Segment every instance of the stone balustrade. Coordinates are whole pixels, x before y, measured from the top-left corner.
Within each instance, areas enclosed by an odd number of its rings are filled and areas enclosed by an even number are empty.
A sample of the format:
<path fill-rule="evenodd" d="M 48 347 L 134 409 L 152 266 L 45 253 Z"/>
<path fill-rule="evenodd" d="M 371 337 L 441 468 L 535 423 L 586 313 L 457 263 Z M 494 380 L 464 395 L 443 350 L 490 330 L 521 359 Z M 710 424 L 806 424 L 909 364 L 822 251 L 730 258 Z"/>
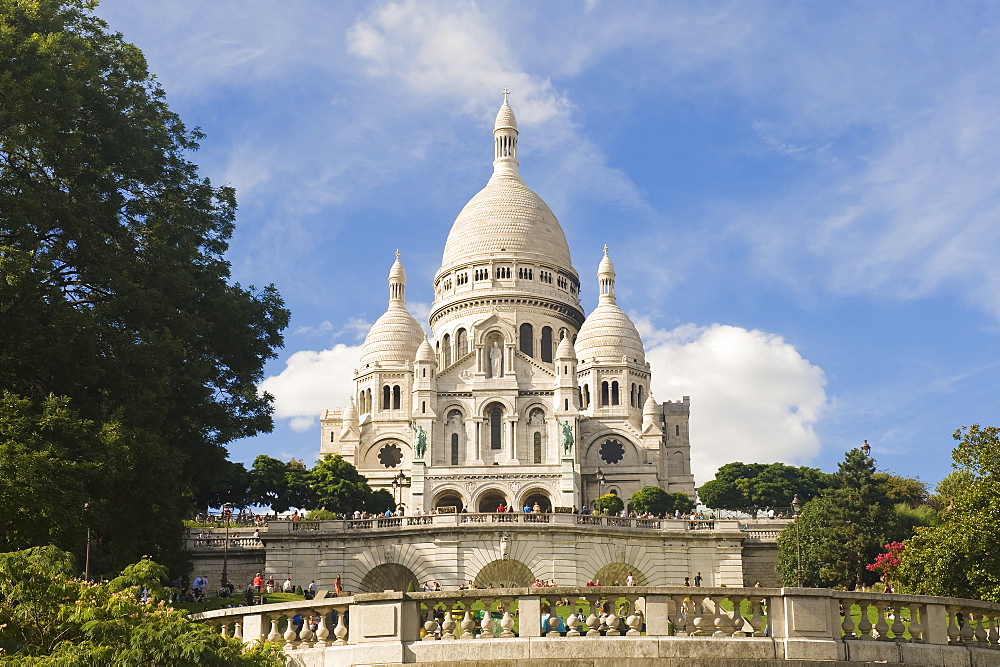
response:
<path fill-rule="evenodd" d="M 223 549 L 228 541 L 228 548 L 233 549 L 263 549 L 264 545 L 260 538 L 256 537 L 231 537 L 227 539 L 225 536 L 212 535 L 208 537 L 193 537 L 188 539 L 187 545 L 189 549 Z"/>
<path fill-rule="evenodd" d="M 484 589 L 415 593 L 388 592 L 205 612 L 192 616 L 246 642 L 267 641 L 279 643 L 298 665 L 400 663 L 436 663 L 454 661 L 516 660 L 542 665 L 551 660 L 572 659 L 583 665 L 621 657 L 639 665 L 669 658 L 710 659 L 716 663 L 753 660 L 765 665 L 787 660 L 966 665 L 1000 664 L 1000 605 L 972 600 L 798 588 L 584 587 L 556 587 L 520 589 Z"/>

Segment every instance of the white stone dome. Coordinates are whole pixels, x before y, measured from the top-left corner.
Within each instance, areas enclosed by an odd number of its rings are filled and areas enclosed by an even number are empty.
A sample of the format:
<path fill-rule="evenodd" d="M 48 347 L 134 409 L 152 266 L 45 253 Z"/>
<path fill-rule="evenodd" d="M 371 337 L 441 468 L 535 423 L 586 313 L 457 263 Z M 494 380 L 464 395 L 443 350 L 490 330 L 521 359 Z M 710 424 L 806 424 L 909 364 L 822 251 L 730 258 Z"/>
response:
<path fill-rule="evenodd" d="M 377 320 L 368 333 L 362 347 L 361 366 L 365 367 L 376 362 L 381 364 L 404 365 L 408 362 L 413 362 L 417 351 L 425 336 L 418 322 L 401 306 L 391 307 Z"/>
<path fill-rule="evenodd" d="M 614 303 L 600 303 L 586 319 L 578 334 L 575 347 L 577 358 L 582 362 L 604 362 L 622 363 L 623 356 L 630 363 L 645 364 L 643 343 L 635 326 L 628 316 Z"/>
<path fill-rule="evenodd" d="M 417 351 L 415 360 L 418 362 L 425 362 L 432 363 L 436 361 L 433 348 L 425 336 L 422 342 L 421 342 Z"/>
<path fill-rule="evenodd" d="M 442 270 L 473 261 L 505 256 L 547 263 L 574 273 L 566 237 L 558 221 L 544 201 L 517 177 L 494 175 L 483 189 L 470 200 L 458 215 L 447 238 L 442 259 Z"/>
<path fill-rule="evenodd" d="M 575 355 L 574 348 L 569 336 L 565 336 L 559 343 L 556 352 L 555 359 L 574 359 Z"/>

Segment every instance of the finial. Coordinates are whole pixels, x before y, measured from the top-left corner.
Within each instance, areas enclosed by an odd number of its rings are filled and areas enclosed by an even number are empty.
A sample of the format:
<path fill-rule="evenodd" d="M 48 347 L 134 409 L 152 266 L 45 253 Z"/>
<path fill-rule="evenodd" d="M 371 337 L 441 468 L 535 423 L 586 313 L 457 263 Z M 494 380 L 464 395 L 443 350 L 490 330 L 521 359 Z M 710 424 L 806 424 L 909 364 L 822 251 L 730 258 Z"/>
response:
<path fill-rule="evenodd" d="M 504 104 L 508 104 L 508 96 L 510 93 L 506 86 L 502 92 L 502 93 L 504 97 Z"/>
<path fill-rule="evenodd" d="M 608 245 L 606 244 L 604 244 L 603 251 L 604 251 L 604 255 L 607 256 L 608 254 Z"/>
<path fill-rule="evenodd" d="M 395 258 L 398 260 L 400 257 L 400 251 L 401 250 L 397 249 L 395 251 Z"/>

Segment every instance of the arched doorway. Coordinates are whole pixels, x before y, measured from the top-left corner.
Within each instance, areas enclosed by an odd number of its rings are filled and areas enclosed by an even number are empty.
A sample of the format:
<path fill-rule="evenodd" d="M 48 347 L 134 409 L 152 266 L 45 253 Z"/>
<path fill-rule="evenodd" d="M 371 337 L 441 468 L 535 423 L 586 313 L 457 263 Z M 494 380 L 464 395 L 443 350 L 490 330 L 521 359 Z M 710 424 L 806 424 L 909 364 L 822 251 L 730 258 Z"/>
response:
<path fill-rule="evenodd" d="M 358 593 L 370 593 L 391 590 L 404 592 L 418 590 L 418 580 L 411 570 L 402 565 L 394 563 L 387 563 L 374 568 L 365 575 L 359 586 Z"/>
<path fill-rule="evenodd" d="M 538 504 L 542 513 L 548 513 L 552 511 L 552 505 L 548 495 L 540 491 L 531 491 L 525 498 L 523 502 L 523 506 L 533 508 L 536 503 Z"/>
<path fill-rule="evenodd" d="M 648 579 L 642 572 L 630 564 L 621 562 L 614 562 L 606 565 L 599 569 L 595 574 L 592 581 L 599 582 L 602 586 L 617 585 L 625 586 L 627 578 L 630 572 L 635 579 L 637 586 L 648 586 Z"/>
<path fill-rule="evenodd" d="M 434 502 L 434 508 L 450 507 L 454 507 L 456 512 L 460 511 L 464 505 L 462 498 L 456 492 L 446 492 Z"/>
<path fill-rule="evenodd" d="M 528 567 L 519 561 L 507 559 L 509 560 L 494 560 L 484 566 L 475 577 L 475 585 L 479 588 L 513 588 L 528 587 L 535 582 L 536 577 Z"/>
<path fill-rule="evenodd" d="M 507 500 L 502 492 L 490 490 L 480 497 L 477 507 L 479 512 L 496 512 L 498 507 L 502 505 L 507 506 Z"/>

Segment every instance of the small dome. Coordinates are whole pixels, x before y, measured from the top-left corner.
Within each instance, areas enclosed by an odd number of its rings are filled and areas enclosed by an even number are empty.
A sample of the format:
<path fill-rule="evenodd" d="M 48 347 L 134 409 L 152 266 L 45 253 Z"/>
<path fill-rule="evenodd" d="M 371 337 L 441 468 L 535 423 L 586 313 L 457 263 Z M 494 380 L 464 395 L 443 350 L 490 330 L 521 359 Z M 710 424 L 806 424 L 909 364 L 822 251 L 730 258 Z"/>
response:
<path fill-rule="evenodd" d="M 556 359 L 571 359 L 575 358 L 574 348 L 569 336 L 563 337 L 558 346 L 556 352 Z"/>
<path fill-rule="evenodd" d="M 503 129 L 510 129 L 517 130 L 517 123 L 513 112 L 506 99 L 499 110 L 496 118 L 494 130 Z"/>
<path fill-rule="evenodd" d="M 400 259 L 400 253 L 398 249 L 396 252 L 396 258 L 390 270 L 389 277 L 390 281 L 396 280 L 405 282 L 406 278 L 405 270 Z"/>
<path fill-rule="evenodd" d="M 578 334 L 575 348 L 577 357 L 582 362 L 598 362 L 621 363 L 624 357 L 628 363 L 645 363 L 643 342 L 635 326 L 628 316 L 613 302 L 606 302 L 598 305 L 585 321 Z"/>
<path fill-rule="evenodd" d="M 384 364 L 404 365 L 408 362 L 412 362 L 421 343 L 424 339 L 424 333 L 419 324 L 402 306 L 390 305 L 389 309 L 377 320 L 368 333 L 362 347 L 361 366 L 364 367 L 377 362 Z"/>
<path fill-rule="evenodd" d="M 643 415 L 655 415 L 659 412 L 659 407 L 651 392 L 647 398 L 643 406 Z"/>
<path fill-rule="evenodd" d="M 434 363 L 436 359 L 435 358 L 434 350 L 425 336 L 416 353 L 416 362 L 421 362 Z"/>
<path fill-rule="evenodd" d="M 357 427 L 358 423 L 358 415 L 353 398 L 353 396 L 344 410 L 342 417 L 342 424 L 341 437 L 344 437 L 350 434 L 352 427 Z"/>

